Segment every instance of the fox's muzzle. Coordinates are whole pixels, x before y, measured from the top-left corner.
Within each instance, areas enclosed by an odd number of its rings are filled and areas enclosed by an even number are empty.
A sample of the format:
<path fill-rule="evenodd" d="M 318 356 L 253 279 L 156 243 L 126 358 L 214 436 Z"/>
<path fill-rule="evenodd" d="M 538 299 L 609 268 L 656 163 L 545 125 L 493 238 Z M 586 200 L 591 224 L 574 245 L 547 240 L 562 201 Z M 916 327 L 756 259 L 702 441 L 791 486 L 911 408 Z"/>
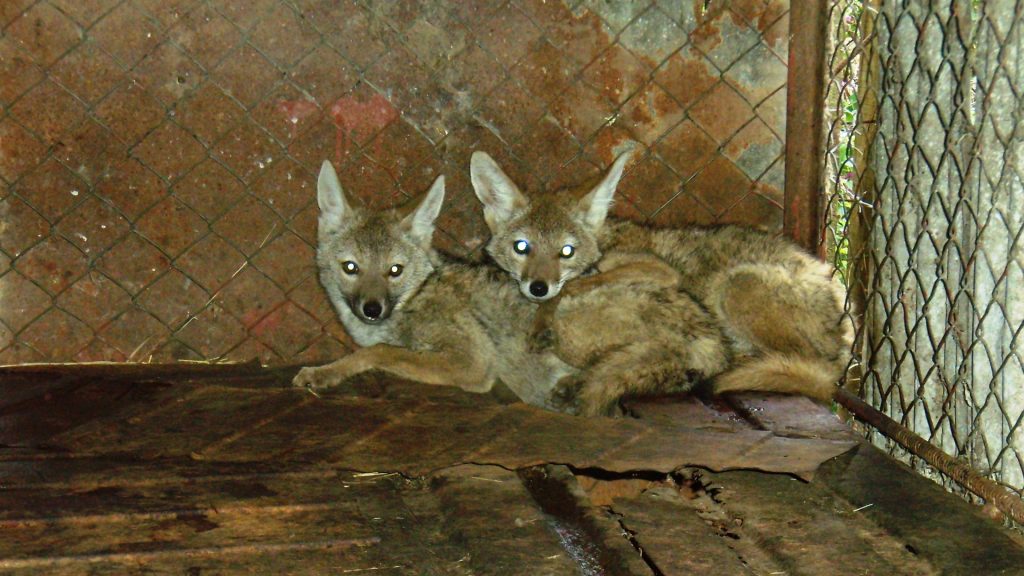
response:
<path fill-rule="evenodd" d="M 365 323 L 370 324 L 377 324 L 387 319 L 394 308 L 386 301 L 370 300 L 350 301 L 350 308 L 355 316 Z"/>
<path fill-rule="evenodd" d="M 553 284 L 540 280 L 524 280 L 519 283 L 521 293 L 528 299 L 535 302 L 541 302 L 546 301 L 556 296 L 559 292 L 561 287 L 560 284 Z"/>

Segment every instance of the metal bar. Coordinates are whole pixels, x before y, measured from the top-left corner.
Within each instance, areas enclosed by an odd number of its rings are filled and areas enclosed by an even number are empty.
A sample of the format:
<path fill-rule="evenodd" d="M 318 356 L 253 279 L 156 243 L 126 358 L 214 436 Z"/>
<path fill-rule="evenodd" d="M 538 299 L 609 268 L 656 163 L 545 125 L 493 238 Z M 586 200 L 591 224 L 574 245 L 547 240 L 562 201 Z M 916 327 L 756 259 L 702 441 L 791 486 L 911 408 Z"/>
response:
<path fill-rule="evenodd" d="M 824 155 L 823 108 L 825 81 L 825 55 L 827 43 L 828 8 L 826 0 L 794 2 L 790 5 L 790 37 L 788 71 L 785 168 L 784 217 L 784 234 L 812 252 L 821 255 L 820 230 Z"/>
<path fill-rule="evenodd" d="M 915 455 L 925 460 L 929 464 L 1019 523 L 1024 523 L 1024 500 L 1009 489 L 980 474 L 967 465 L 952 457 L 848 391 L 840 389 L 834 396 L 835 400 L 862 420 L 871 425 Z"/>

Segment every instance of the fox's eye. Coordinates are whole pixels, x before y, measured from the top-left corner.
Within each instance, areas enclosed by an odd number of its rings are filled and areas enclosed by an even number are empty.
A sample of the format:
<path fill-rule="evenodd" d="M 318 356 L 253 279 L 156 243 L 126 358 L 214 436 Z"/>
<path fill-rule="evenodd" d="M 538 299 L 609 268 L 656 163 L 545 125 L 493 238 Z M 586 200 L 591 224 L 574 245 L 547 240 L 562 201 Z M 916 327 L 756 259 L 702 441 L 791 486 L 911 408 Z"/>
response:
<path fill-rule="evenodd" d="M 567 244 L 562 247 L 560 251 L 560 256 L 563 258 L 570 258 L 574 255 L 575 251 L 574 246 Z"/>
<path fill-rule="evenodd" d="M 399 264 L 395 264 L 390 267 L 388 272 L 391 277 L 397 277 L 401 275 L 403 271 L 404 267 Z"/>
<path fill-rule="evenodd" d="M 524 255 L 529 253 L 531 247 L 528 241 L 524 240 L 516 240 L 513 245 L 514 250 L 517 254 Z"/>
<path fill-rule="evenodd" d="M 345 273 L 351 275 L 358 273 L 359 269 L 358 265 L 352 261 L 346 261 L 342 263 L 342 268 Z"/>

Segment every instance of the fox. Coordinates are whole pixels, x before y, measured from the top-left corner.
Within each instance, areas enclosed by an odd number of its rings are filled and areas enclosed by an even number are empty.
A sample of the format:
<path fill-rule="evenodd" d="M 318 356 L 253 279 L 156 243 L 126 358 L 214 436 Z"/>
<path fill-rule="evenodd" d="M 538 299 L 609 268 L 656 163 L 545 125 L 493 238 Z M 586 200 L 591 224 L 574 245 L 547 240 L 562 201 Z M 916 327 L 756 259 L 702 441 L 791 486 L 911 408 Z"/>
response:
<path fill-rule="evenodd" d="M 485 221 L 492 234 L 485 248 L 492 261 L 518 283 L 523 297 L 542 306 L 535 319 L 532 342 L 540 348 L 555 341 L 549 328 L 563 294 L 575 298 L 608 282 L 622 283 L 624 279 L 647 276 L 650 282 L 664 286 L 677 285 L 707 310 L 727 340 L 734 365 L 713 379 L 712 392 L 760 391 L 797 394 L 828 403 L 849 363 L 854 326 L 844 312 L 845 290 L 832 276 L 829 266 L 790 241 L 743 225 L 687 226 L 676 228 L 656 228 L 606 216 L 614 199 L 615 188 L 597 188 L 582 196 L 579 190 L 565 189 L 527 196 L 486 152 L 478 150 L 471 155 L 471 183 L 484 208 Z M 632 153 L 627 151 L 614 160 L 610 172 L 620 177 Z"/>
<path fill-rule="evenodd" d="M 365 372 L 374 371 L 425 384 L 456 386 L 470 392 L 486 393 L 500 381 L 524 402 L 545 408 L 591 415 L 613 413 L 626 392 L 618 381 L 629 378 L 628 392 L 644 393 L 684 388 L 725 369 L 729 362 L 726 340 L 709 315 L 697 302 L 660 287 L 607 283 L 577 297 L 565 297 L 551 322 L 560 344 L 541 351 L 530 345 L 529 337 L 538 305 L 520 296 L 518 286 L 502 271 L 488 264 L 472 263 L 439 253 L 432 246 L 436 220 L 442 208 L 445 189 L 443 175 L 438 177 L 424 196 L 408 206 L 377 212 L 350 204 L 330 161 L 324 161 L 317 181 L 318 223 L 316 257 L 320 281 L 345 328 L 359 349 L 326 365 L 300 368 L 291 384 L 312 389 L 330 388 Z M 598 299 L 632 298 L 613 314 L 593 304 Z M 642 332 L 641 327 L 650 315 L 665 315 L 664 330 Z M 557 393 L 568 381 L 584 392 L 562 402 Z"/>

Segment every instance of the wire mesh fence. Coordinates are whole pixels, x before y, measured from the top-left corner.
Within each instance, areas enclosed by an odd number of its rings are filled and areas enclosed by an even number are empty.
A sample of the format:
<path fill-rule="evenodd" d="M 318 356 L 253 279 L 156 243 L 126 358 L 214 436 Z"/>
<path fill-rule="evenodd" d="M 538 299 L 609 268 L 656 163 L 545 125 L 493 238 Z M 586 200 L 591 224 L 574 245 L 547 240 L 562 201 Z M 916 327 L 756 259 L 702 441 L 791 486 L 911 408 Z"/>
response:
<path fill-rule="evenodd" d="M 831 0 L 826 107 L 826 205 L 822 238 L 827 253 L 849 288 L 848 310 L 858 324 L 855 358 L 848 375 L 849 384 L 885 413 L 1019 494 L 1024 493 L 1024 372 L 1021 354 L 1024 326 L 1024 157 L 1024 66 L 1019 62 L 1024 48 L 1024 3 L 1013 0 L 890 3 L 873 0 Z M 900 449 L 874 433 L 873 440 L 898 454 Z M 923 473 L 939 477 L 921 462 L 913 461 Z"/>
<path fill-rule="evenodd" d="M 322 361 L 343 354 L 349 343 L 315 278 L 313 256 L 317 211 L 313 184 L 320 161 L 332 158 L 349 192 L 367 204 L 386 206 L 420 193 L 442 171 L 450 183 L 438 241 L 442 248 L 464 256 L 476 253 L 487 235 L 468 181 L 468 156 L 475 147 L 490 151 L 524 187 L 534 190 L 584 181 L 606 167 L 617 144 L 634 139 L 644 151 L 624 179 L 617 210 L 620 216 L 663 223 L 738 221 L 778 230 L 782 219 L 789 2 L 785 0 L 742 2 L 618 2 L 518 0 L 494 2 L 394 2 L 359 0 L 171 0 L 4 0 L 0 10 L 0 364 L 42 361 L 224 359 L 288 363 Z"/>

